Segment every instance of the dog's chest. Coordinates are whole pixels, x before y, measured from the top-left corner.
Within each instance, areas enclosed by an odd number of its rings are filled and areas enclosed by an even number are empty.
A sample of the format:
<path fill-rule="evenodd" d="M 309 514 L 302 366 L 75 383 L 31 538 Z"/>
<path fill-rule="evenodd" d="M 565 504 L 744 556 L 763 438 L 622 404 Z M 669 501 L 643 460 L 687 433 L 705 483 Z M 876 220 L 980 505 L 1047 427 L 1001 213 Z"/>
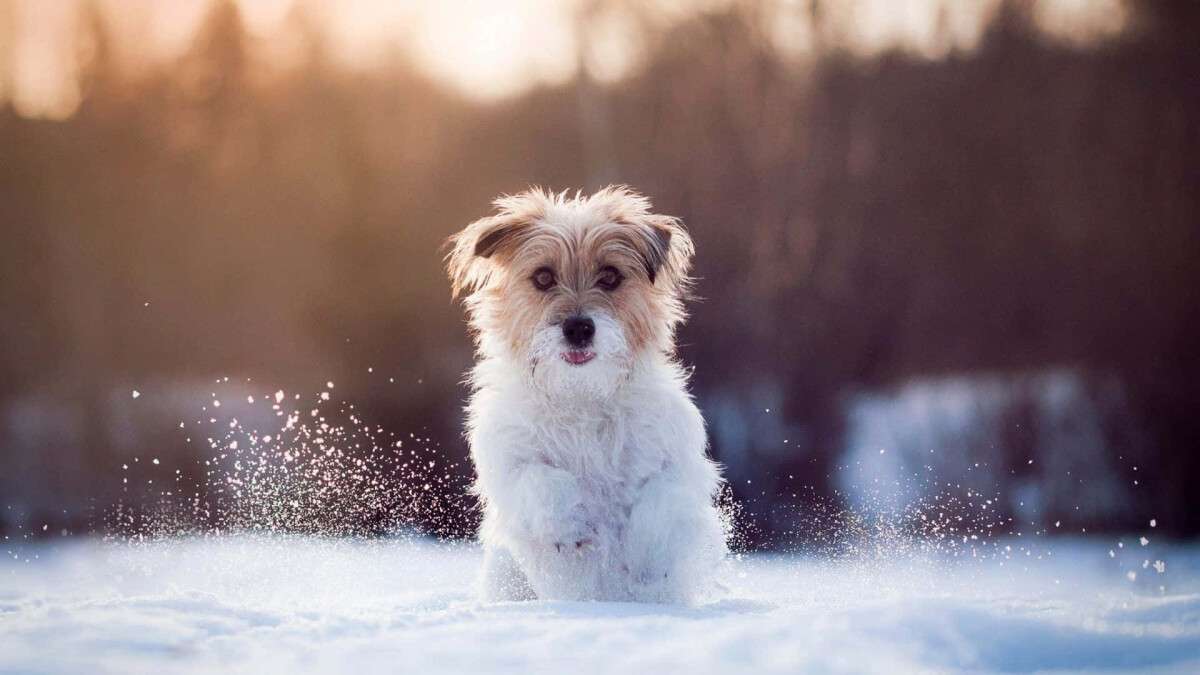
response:
<path fill-rule="evenodd" d="M 648 446 L 631 431 L 636 427 L 626 416 L 612 415 L 600 415 L 584 419 L 560 420 L 544 433 L 540 434 L 541 444 L 539 450 L 547 463 L 567 471 L 575 476 L 584 492 L 598 501 L 611 502 L 625 501 L 645 480 L 654 467 L 662 467 L 662 461 L 653 447 Z"/>

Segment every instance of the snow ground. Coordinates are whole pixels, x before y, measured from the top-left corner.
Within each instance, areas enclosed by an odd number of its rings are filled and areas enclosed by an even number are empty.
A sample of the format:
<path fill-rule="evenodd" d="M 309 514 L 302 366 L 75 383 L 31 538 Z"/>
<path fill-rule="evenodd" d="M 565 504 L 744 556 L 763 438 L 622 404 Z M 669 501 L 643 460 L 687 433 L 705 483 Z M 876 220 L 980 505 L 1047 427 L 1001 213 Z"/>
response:
<path fill-rule="evenodd" d="M 709 604 L 691 608 L 607 603 L 478 604 L 471 587 L 480 557 L 477 547 L 401 539 L 369 541 L 284 538 L 219 537 L 137 544 L 68 539 L 56 544 L 7 544 L 8 554 L 0 563 L 0 672 L 501 672 L 850 672 L 1029 671 L 1200 672 L 1200 546 L 1140 546 L 1137 540 L 1050 540 L 1033 547 L 1000 541 L 987 556 L 953 559 L 890 553 L 866 561 L 755 554 L 730 563 L 723 576 L 727 590 Z M 1167 562 L 1163 574 L 1152 567 L 1156 558 Z"/>

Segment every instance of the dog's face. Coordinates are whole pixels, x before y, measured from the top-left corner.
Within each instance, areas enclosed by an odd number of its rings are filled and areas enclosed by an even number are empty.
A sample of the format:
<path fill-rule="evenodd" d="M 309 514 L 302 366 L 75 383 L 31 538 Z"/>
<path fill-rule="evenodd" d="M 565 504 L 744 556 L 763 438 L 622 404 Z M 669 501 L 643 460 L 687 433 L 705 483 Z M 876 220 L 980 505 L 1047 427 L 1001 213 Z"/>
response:
<path fill-rule="evenodd" d="M 648 350 L 671 353 L 675 328 L 684 318 L 682 302 L 689 282 L 687 271 L 692 253 L 692 242 L 676 218 L 651 214 L 649 201 L 626 188 L 609 187 L 587 198 L 534 190 L 495 201 L 497 214 L 474 222 L 452 238 L 448 266 L 455 294 L 468 293 L 466 304 L 482 355 L 520 361 L 534 384 L 556 395 L 605 396 L 618 387 L 640 355 Z"/>

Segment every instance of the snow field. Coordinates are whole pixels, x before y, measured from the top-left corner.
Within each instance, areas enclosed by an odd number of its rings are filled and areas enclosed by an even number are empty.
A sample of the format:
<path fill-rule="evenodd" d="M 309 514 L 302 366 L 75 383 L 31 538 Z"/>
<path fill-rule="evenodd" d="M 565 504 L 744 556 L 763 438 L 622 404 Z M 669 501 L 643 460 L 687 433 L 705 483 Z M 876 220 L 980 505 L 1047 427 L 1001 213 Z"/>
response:
<path fill-rule="evenodd" d="M 375 540 L 224 536 L 137 543 L 66 540 L 58 544 L 10 544 L 0 567 L 0 672 L 393 672 L 574 673 L 639 672 L 1024 672 L 1033 671 L 1200 672 L 1200 547 L 1160 547 L 1154 552 L 1168 563 L 1165 573 L 1141 566 L 1143 552 L 1124 546 L 1118 558 L 1109 557 L 1110 541 L 1050 539 L 1029 555 L 952 558 L 884 551 L 864 560 L 757 554 L 731 560 L 721 574 L 725 588 L 714 601 L 695 607 L 597 603 L 480 604 L 474 597 L 475 572 L 481 556 L 476 546 L 400 538 Z"/>

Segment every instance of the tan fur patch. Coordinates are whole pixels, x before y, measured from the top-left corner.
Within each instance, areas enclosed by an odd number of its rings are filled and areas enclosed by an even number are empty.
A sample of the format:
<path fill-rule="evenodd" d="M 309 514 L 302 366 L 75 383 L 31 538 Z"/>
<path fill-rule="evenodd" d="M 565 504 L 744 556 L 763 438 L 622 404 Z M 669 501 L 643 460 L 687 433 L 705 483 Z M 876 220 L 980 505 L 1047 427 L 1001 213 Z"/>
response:
<path fill-rule="evenodd" d="M 455 297 L 467 293 L 465 303 L 475 332 L 499 335 L 517 354 L 522 352 L 539 326 L 561 322 L 565 317 L 602 308 L 623 324 L 634 351 L 650 347 L 668 353 L 673 350 L 674 330 L 685 318 L 683 303 L 691 282 L 688 272 L 694 245 L 678 219 L 651 213 L 649 200 L 623 186 L 611 186 L 587 197 L 534 189 L 494 201 L 497 213 L 472 223 L 450 239 L 447 265 Z M 604 266 L 614 266 L 624 278 L 618 288 L 608 292 L 595 284 Z M 553 271 L 557 283 L 548 291 L 537 290 L 531 279 L 541 267 Z"/>

